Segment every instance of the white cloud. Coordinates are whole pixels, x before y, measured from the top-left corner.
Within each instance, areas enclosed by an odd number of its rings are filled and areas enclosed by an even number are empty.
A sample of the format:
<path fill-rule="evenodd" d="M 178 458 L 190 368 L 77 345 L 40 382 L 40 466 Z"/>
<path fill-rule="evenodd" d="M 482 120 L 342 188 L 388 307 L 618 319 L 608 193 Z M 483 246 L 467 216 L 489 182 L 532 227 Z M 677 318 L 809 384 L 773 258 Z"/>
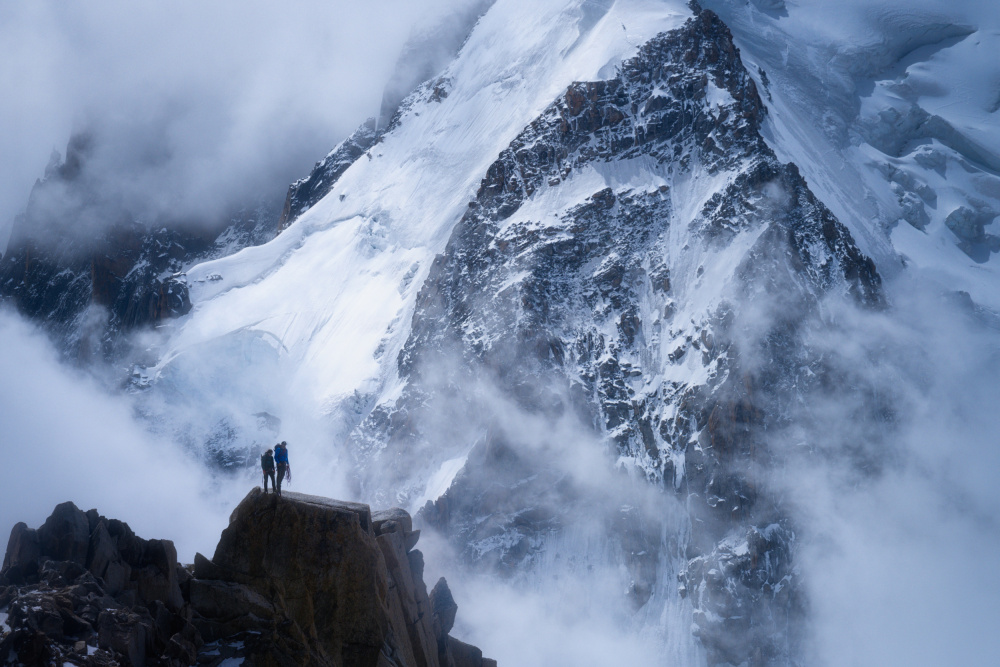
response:
<path fill-rule="evenodd" d="M 832 307 L 832 324 L 813 343 L 834 368 L 833 378 L 852 381 L 852 386 L 837 386 L 828 394 L 816 392 L 794 416 L 794 438 L 773 434 L 780 447 L 807 445 L 812 451 L 806 458 L 793 453 L 778 485 L 792 497 L 803 545 L 799 561 L 809 597 L 812 665 L 892 665 L 991 664 L 1000 647 L 994 628 L 998 617 L 994 600 L 1000 592 L 1000 574 L 989 564 L 1000 549 L 1000 496 L 995 476 L 1000 467 L 1000 450 L 994 445 L 1000 426 L 996 402 L 1000 362 L 997 316 L 950 296 L 937 284 L 918 273 L 901 276 L 887 286 L 894 307 L 882 314 Z"/>
<path fill-rule="evenodd" d="M 459 0 L 436 0 L 426 3 L 385 0 L 374 3 L 304 1 L 277 5 L 256 0 L 201 3 L 190 0 L 166 4 L 103 1 L 7 3 L 0 4 L 0 90 L 0 156 L 0 248 L 5 247 L 10 220 L 24 208 L 33 181 L 41 175 L 53 148 L 62 152 L 71 131 L 89 126 L 100 133 L 101 142 L 92 166 L 109 188 L 129 202 L 181 216 L 214 215 L 231 205 L 262 194 L 281 197 L 289 182 L 307 174 L 312 164 L 370 115 L 378 114 L 382 90 L 410 33 L 437 22 Z"/>
<path fill-rule="evenodd" d="M 0 448 L 5 474 L 0 490 L 0 539 L 5 544 L 9 531 L 18 520 L 37 528 L 59 503 L 70 500 L 82 509 L 95 508 L 104 515 L 126 521 L 143 538 L 173 539 L 181 559 L 190 563 L 196 549 L 211 555 L 231 509 L 247 489 L 211 479 L 201 462 L 184 456 L 174 445 L 151 437 L 134 419 L 127 399 L 107 394 L 89 377 L 60 365 L 56 354 L 41 334 L 10 313 L 0 309 Z"/>

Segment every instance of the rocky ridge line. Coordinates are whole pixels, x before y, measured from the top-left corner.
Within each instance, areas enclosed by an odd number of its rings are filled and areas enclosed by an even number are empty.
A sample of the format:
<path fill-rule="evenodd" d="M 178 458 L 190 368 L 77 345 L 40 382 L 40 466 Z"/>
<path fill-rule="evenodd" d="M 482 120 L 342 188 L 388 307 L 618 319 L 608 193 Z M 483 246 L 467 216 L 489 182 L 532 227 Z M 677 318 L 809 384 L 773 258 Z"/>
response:
<path fill-rule="evenodd" d="M 495 667 L 495 661 L 484 659 L 480 650 L 449 636 L 458 608 L 443 578 L 428 597 L 423 578 L 423 555 L 414 548 L 419 536 L 405 510 L 395 509 L 372 513 L 368 506 L 289 492 L 280 499 L 255 489 L 235 509 L 211 560 L 197 553 L 194 565 L 180 566 L 172 541 L 139 539 L 126 524 L 63 502 L 38 530 L 19 523 L 12 530 L 0 576 L 0 664 L 107 666 L 217 666 L 232 658 L 247 666 L 307 665 L 355 667 Z"/>

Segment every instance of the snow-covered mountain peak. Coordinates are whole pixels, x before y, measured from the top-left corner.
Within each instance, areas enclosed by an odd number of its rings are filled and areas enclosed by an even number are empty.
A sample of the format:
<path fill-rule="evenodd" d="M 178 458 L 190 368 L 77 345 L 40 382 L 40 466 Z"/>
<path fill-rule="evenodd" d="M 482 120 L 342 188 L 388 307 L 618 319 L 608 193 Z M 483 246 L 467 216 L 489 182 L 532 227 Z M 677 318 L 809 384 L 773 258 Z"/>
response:
<path fill-rule="evenodd" d="M 997 138 L 1000 20 L 989 1 L 895 0 L 666 0 L 473 0 L 411 42 L 378 112 L 289 188 L 282 217 L 243 216 L 202 255 L 170 234 L 106 239 L 109 252 L 70 269 L 23 244 L 0 264 L 0 294 L 24 313 L 76 334 L 88 304 L 124 306 L 131 354 L 125 400 L 143 424 L 207 470 L 210 501 L 255 481 L 259 454 L 276 440 L 289 441 L 297 490 L 408 508 L 439 573 L 462 580 L 470 634 L 508 664 L 656 664 L 755 667 L 857 664 L 988 664 L 996 641 L 984 631 L 1000 581 L 980 556 L 1000 550 L 995 482 L 1000 315 L 1000 169 Z"/>
<path fill-rule="evenodd" d="M 480 20 L 458 57 L 440 76 L 442 94 L 406 103 L 396 128 L 342 175 L 331 192 L 270 244 L 193 268 L 186 276 L 195 310 L 171 342 L 158 374 L 185 374 L 185 358 L 199 359 L 198 350 L 210 345 L 221 368 L 230 364 L 217 354 L 227 338 L 260 337 L 277 343 L 261 347 L 265 355 L 277 354 L 278 375 L 306 391 L 316 412 L 327 410 L 359 388 L 382 383 L 394 374 L 393 359 L 409 321 L 415 291 L 465 209 L 487 167 L 518 132 L 571 82 L 614 75 L 614 67 L 657 33 L 677 26 L 690 12 L 682 2 L 638 0 L 611 3 L 571 2 L 536 3 L 500 0 Z M 234 343 L 232 354 L 244 355 L 243 347 Z M 245 387 L 245 380 L 232 376 L 229 382 Z M 258 400 L 270 404 L 269 390 Z M 377 355 L 383 337 L 389 341 Z"/>
<path fill-rule="evenodd" d="M 586 562 L 624 596 L 601 598 L 620 614 L 636 613 L 656 628 L 656 616 L 694 619 L 695 632 L 663 639 L 679 653 L 721 663 L 784 664 L 803 656 L 805 592 L 797 562 L 798 516 L 774 473 L 801 455 L 789 442 L 825 418 L 809 406 L 845 401 L 861 425 L 881 425 L 889 401 L 843 353 L 824 345 L 829 331 L 850 330 L 852 318 L 875 318 L 887 303 L 881 275 L 902 270 L 893 235 L 896 190 L 871 184 L 907 159 L 925 167 L 938 144 L 882 146 L 880 163 L 869 153 L 880 141 L 866 120 L 868 101 L 911 87 L 909 114 L 929 88 L 908 83 L 893 62 L 970 37 L 969 28 L 935 23 L 928 32 L 879 41 L 877 30 L 845 45 L 832 38 L 815 52 L 766 52 L 767 40 L 822 39 L 823 25 L 805 25 L 800 33 L 783 32 L 797 8 L 777 3 L 725 8 L 747 21 L 766 21 L 766 29 L 749 33 L 751 55 L 742 54 L 718 14 L 673 2 L 545 3 L 498 0 L 481 18 L 453 62 L 402 102 L 389 126 L 365 125 L 292 188 L 284 231 L 268 244 L 196 266 L 183 276 L 194 309 L 170 332 L 141 405 L 159 426 L 211 451 L 252 451 L 274 433 L 296 441 L 308 484 L 345 486 L 367 501 L 405 505 L 436 531 L 467 566 L 539 585 L 562 549 Z M 833 436 L 822 445 L 850 462 L 862 457 Z M 950 149 L 969 159 L 969 146 L 952 140 Z M 909 31 L 909 23 L 887 19 L 881 23 Z M 892 182 L 921 191 L 902 176 Z"/>

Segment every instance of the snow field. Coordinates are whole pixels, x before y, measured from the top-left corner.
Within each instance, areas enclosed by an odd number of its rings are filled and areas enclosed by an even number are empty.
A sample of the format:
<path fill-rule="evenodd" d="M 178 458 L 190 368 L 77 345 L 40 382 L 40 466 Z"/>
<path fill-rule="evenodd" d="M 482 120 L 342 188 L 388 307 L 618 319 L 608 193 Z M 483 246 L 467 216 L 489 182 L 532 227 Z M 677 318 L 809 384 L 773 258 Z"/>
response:
<path fill-rule="evenodd" d="M 605 5 L 578 1 L 537 4 L 521 0 L 499 0 L 482 18 L 454 63 L 441 75 L 450 82 L 448 96 L 440 102 L 424 101 L 409 108 L 398 128 L 346 171 L 331 193 L 271 243 L 192 268 L 187 275 L 195 308 L 170 341 L 157 371 L 164 381 L 186 364 L 200 365 L 201 350 L 221 351 L 211 342 L 251 332 L 272 337 L 279 343 L 276 385 L 288 388 L 306 408 L 302 414 L 321 418 L 357 390 L 366 395 L 392 391 L 396 356 L 407 335 L 416 295 L 435 255 L 441 251 L 489 165 L 517 134 L 573 81 L 613 75 L 614 66 L 656 33 L 675 27 L 690 14 L 682 1 L 632 0 Z M 232 368 L 228 384 L 262 405 L 272 405 L 267 393 L 247 382 L 240 371 L 255 363 L 240 350 L 236 359 L 212 362 Z"/>

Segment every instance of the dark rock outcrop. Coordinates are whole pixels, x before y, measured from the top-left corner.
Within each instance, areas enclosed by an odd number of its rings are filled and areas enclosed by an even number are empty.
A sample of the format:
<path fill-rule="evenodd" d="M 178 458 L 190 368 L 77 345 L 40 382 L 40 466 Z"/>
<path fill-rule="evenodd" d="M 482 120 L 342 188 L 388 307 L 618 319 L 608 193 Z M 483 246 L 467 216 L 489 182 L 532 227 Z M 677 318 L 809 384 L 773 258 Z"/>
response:
<path fill-rule="evenodd" d="M 125 523 L 99 515 L 95 509 L 85 513 L 69 502 L 61 504 L 37 531 L 19 522 L 12 530 L 0 576 L 0 610 L 7 612 L 9 630 L 0 637 L 0 656 L 5 664 L 156 665 L 190 665 L 203 641 L 190 620 L 190 611 L 181 587 L 191 576 L 178 563 L 174 544 L 167 540 L 145 540 L 135 535 Z"/>
<path fill-rule="evenodd" d="M 126 524 L 64 502 L 37 531 L 19 522 L 12 531 L 0 577 L 0 610 L 7 614 L 7 628 L 0 628 L 0 652 L 5 664 L 148 665 L 217 665 L 230 658 L 243 659 L 243 665 L 309 665 L 393 667 L 492 667 L 479 650 L 448 636 L 456 608 L 452 599 L 445 622 L 433 607 L 422 579 L 423 555 L 411 549 L 417 538 L 409 515 L 399 508 L 372 514 L 368 506 L 287 492 L 281 499 L 255 489 L 236 508 L 211 561 L 198 553 L 194 566 L 180 567 L 171 541 L 139 539 Z M 436 600 L 445 600 L 446 584 L 439 583 Z"/>
<path fill-rule="evenodd" d="M 162 213 L 151 221 L 146 213 L 137 213 L 117 197 L 107 193 L 108 184 L 88 169 L 96 139 L 84 133 L 72 136 L 62 162 L 56 152 L 44 176 L 32 189 L 25 212 L 16 218 L 6 253 L 0 259 L 0 303 L 9 302 L 23 315 L 41 325 L 55 341 L 67 359 L 85 361 L 94 358 L 118 359 L 126 353 L 125 335 L 139 328 L 153 326 L 188 312 L 191 306 L 185 283 L 174 276 L 196 262 L 227 255 L 249 245 L 256 245 L 274 237 L 278 206 L 262 200 L 255 205 L 236 209 L 214 220 L 177 219 Z"/>
<path fill-rule="evenodd" d="M 328 194 L 342 174 L 360 157 L 381 140 L 384 130 L 377 129 L 375 118 L 370 118 L 364 123 L 349 137 L 336 147 L 322 160 L 317 162 L 309 176 L 296 182 L 289 186 L 284 206 L 278 223 L 277 232 L 283 231 L 303 213 Z"/>

